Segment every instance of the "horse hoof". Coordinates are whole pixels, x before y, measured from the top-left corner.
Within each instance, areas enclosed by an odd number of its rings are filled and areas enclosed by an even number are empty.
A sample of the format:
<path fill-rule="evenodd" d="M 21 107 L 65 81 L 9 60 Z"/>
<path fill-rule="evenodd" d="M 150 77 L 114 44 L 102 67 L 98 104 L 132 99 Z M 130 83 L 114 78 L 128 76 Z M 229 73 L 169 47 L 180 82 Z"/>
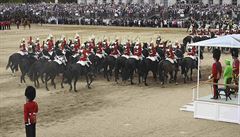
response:
<path fill-rule="evenodd" d="M 88 89 L 91 89 L 91 87 L 88 87 Z"/>
<path fill-rule="evenodd" d="M 178 85 L 177 81 L 175 84 L 176 85 Z"/>
<path fill-rule="evenodd" d="M 73 91 L 77 92 L 77 90 L 75 90 Z"/>
<path fill-rule="evenodd" d="M 146 84 L 145 82 L 145 86 L 148 86 L 147 82 Z"/>

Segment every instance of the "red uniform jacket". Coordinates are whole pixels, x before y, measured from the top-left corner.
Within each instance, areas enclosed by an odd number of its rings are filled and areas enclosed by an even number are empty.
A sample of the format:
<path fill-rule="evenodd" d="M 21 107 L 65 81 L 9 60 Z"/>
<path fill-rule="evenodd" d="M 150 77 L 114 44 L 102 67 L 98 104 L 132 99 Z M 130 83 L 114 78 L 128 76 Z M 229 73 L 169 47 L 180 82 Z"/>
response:
<path fill-rule="evenodd" d="M 174 55 L 173 50 L 171 47 L 168 52 L 168 58 L 174 59 Z"/>
<path fill-rule="evenodd" d="M 81 59 L 80 57 L 80 61 L 87 61 L 87 59 L 88 55 L 87 57 L 88 51 L 84 49 L 83 48 Z"/>
<path fill-rule="evenodd" d="M 152 44 L 152 48 L 150 52 L 150 56 L 153 56 L 151 57 L 156 56 L 156 49 Z"/>
<path fill-rule="evenodd" d="M 222 72 L 222 67 L 220 62 L 215 62 L 212 66 L 212 75 L 214 79 L 220 79 Z"/>
<path fill-rule="evenodd" d="M 21 43 L 20 48 L 21 51 L 26 51 L 26 45 L 24 44 L 22 45 Z"/>
<path fill-rule="evenodd" d="M 124 54 L 129 56 L 130 54 L 130 43 L 127 43 L 126 46 L 126 50 L 125 48 Z"/>
<path fill-rule="evenodd" d="M 240 64 L 238 59 L 234 61 L 233 64 L 233 70 L 234 68 L 233 72 L 237 77 L 239 74 L 239 64 Z"/>
<path fill-rule="evenodd" d="M 139 56 L 143 55 L 142 54 L 142 49 L 140 43 L 137 49 L 134 49 L 134 55 Z"/>
<path fill-rule="evenodd" d="M 92 41 L 89 46 L 89 51 L 88 52 L 90 53 L 94 50 L 95 46 L 95 45 Z"/>
<path fill-rule="evenodd" d="M 34 101 L 30 101 L 25 104 L 24 105 L 24 122 L 27 123 L 32 124 L 36 123 L 36 114 L 38 111 L 38 104 Z"/>
<path fill-rule="evenodd" d="M 38 43 L 40 42 L 36 43 L 35 51 L 40 52 L 40 43 Z"/>
<path fill-rule="evenodd" d="M 64 49 L 66 44 L 66 40 L 64 39 L 61 45 L 61 49 L 63 50 Z"/>
<path fill-rule="evenodd" d="M 196 53 L 196 48 L 194 47 L 193 46 L 191 52 L 188 53 L 188 55 L 194 56 Z"/>
<path fill-rule="evenodd" d="M 102 42 L 99 42 L 97 52 L 98 54 L 102 54 L 103 50 L 102 46 Z"/>
<path fill-rule="evenodd" d="M 53 41 L 51 39 L 48 43 L 48 51 L 51 51 L 52 50 L 54 45 L 53 46 Z"/>
<path fill-rule="evenodd" d="M 111 55 L 118 55 L 119 54 L 118 50 L 117 45 L 115 45 L 112 52 L 111 51 Z"/>

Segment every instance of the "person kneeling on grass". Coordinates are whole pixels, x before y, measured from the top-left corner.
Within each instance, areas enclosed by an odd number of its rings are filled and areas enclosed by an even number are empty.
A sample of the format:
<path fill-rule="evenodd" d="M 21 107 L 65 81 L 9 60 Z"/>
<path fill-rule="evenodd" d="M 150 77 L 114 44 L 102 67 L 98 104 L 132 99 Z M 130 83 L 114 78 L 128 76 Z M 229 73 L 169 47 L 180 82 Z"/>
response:
<path fill-rule="evenodd" d="M 26 103 L 24 105 L 24 118 L 26 133 L 26 137 L 36 137 L 36 117 L 38 110 L 38 105 L 34 100 L 36 96 L 36 91 L 34 87 L 30 86 L 29 86 L 25 89 Z"/>

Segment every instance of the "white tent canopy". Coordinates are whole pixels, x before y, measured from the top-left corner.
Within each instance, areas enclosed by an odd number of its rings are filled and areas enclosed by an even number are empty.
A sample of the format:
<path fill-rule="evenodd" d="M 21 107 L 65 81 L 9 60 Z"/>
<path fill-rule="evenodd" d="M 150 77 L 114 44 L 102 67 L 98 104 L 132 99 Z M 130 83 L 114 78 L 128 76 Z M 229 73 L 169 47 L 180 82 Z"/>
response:
<path fill-rule="evenodd" d="M 197 46 L 212 47 L 221 47 L 236 48 L 240 48 L 240 34 L 235 34 L 231 35 L 222 36 L 215 38 L 211 39 L 198 42 L 189 44 L 188 46 Z"/>

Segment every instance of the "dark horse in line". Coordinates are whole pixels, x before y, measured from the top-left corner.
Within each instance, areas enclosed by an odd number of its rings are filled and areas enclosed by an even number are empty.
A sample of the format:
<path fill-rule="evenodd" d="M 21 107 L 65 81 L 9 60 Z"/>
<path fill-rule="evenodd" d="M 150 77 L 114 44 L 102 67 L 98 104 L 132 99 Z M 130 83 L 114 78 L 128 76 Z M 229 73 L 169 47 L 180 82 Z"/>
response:
<path fill-rule="evenodd" d="M 71 64 L 69 65 L 68 65 L 66 70 L 64 71 L 62 80 L 61 85 L 62 89 L 63 87 L 63 83 L 68 83 L 70 87 L 69 91 L 73 90 L 72 89 L 72 80 L 73 82 L 74 91 L 77 92 L 76 85 L 77 82 L 81 76 L 85 76 L 87 84 L 88 89 L 92 88 L 90 86 L 93 81 L 94 74 L 93 73 L 93 65 L 90 65 L 90 67 L 86 66 L 82 66 L 81 64 Z"/>

